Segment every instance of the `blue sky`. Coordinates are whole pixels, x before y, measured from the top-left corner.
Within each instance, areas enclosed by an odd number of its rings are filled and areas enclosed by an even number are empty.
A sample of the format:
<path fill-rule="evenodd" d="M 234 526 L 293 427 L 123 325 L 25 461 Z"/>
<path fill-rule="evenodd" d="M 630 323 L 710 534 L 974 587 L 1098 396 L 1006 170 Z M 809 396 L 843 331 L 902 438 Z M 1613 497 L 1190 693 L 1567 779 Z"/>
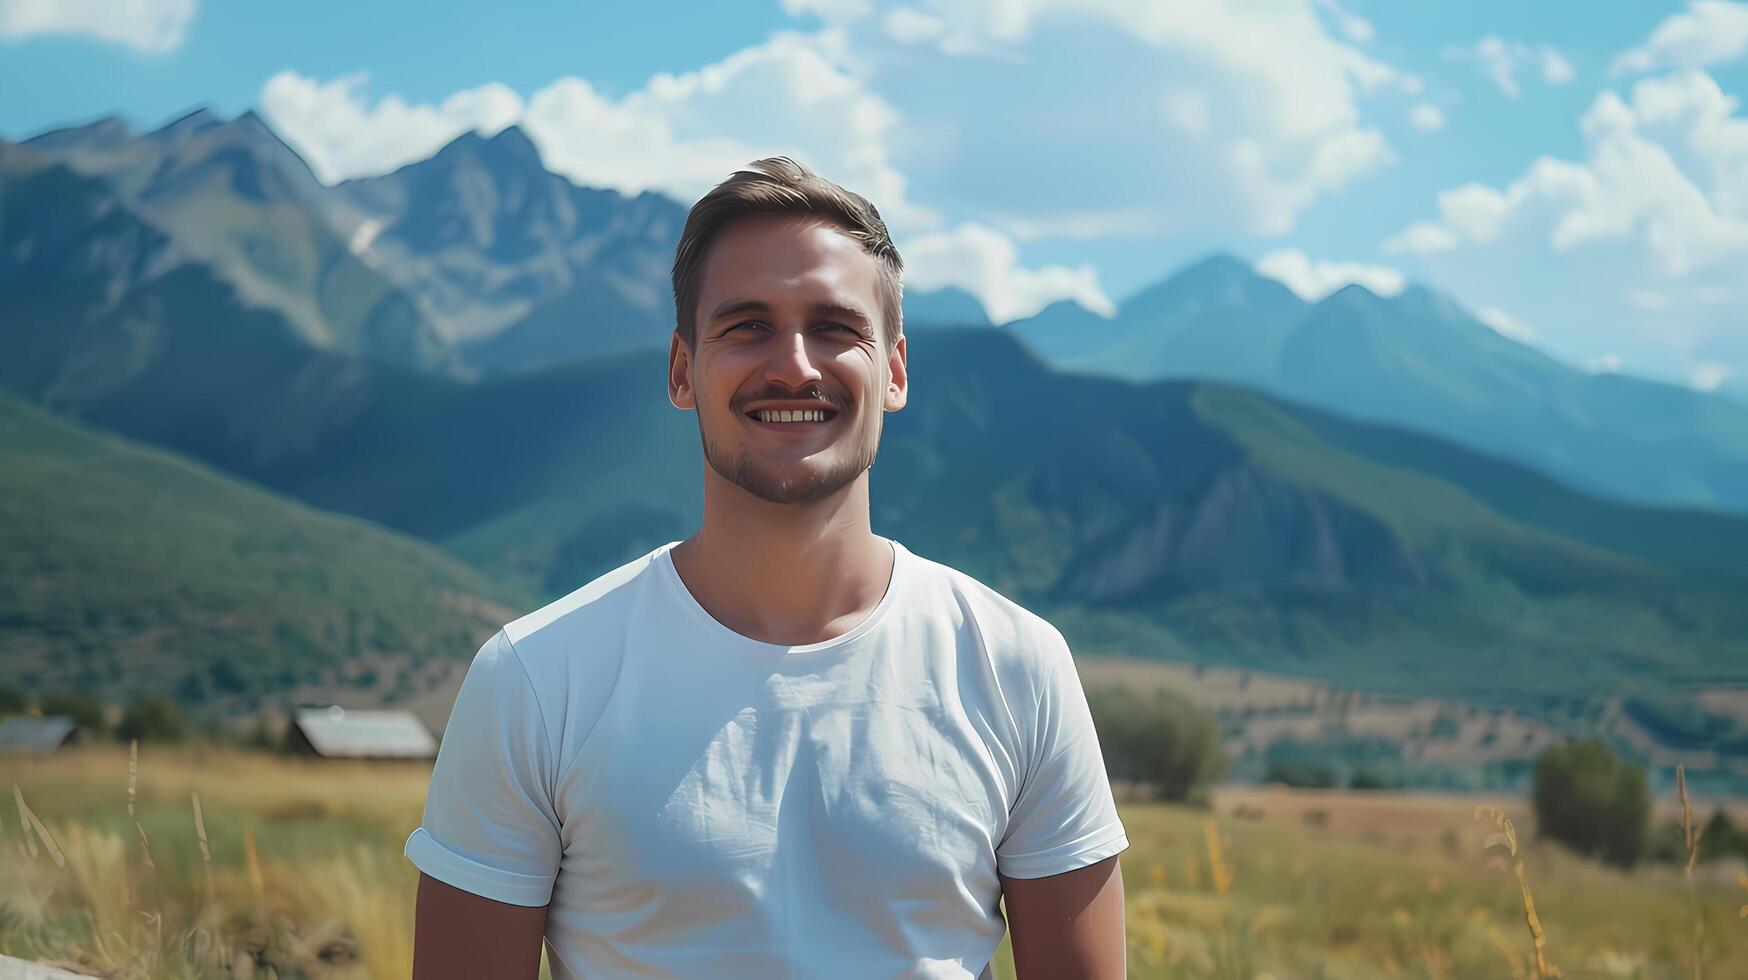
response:
<path fill-rule="evenodd" d="M 410 2 L 255 4 L 186 0 L 0 0 L 0 136 L 11 139 L 112 113 L 148 129 L 203 103 L 228 115 L 256 108 L 330 181 L 394 169 L 467 129 L 523 125 L 552 169 L 591 185 L 664 191 L 687 203 L 737 166 L 768 153 L 789 153 L 875 200 L 895 232 L 913 289 L 956 284 L 977 294 L 1000 322 L 1068 297 L 1101 311 L 1209 250 L 1233 251 L 1312 299 L 1350 280 L 1387 292 L 1416 280 L 1450 293 L 1496 328 L 1590 370 L 1626 370 L 1702 388 L 1748 386 L 1748 114 L 1739 103 L 1748 79 L 1748 3 L 1410 4 L 1365 0 L 908 0 L 769 0 L 707 4 L 652 0 L 635 4 Z"/>

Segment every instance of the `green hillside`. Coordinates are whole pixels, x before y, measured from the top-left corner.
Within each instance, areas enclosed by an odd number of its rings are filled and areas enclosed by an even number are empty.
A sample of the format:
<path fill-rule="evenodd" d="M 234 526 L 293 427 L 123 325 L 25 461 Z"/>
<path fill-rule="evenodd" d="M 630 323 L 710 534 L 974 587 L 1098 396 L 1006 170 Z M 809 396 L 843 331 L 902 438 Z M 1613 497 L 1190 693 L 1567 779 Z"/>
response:
<path fill-rule="evenodd" d="M 1328 677 L 1360 688 L 1527 700 L 1598 697 L 1633 682 L 1680 694 L 1688 685 L 1748 680 L 1748 614 L 1734 598 L 1748 578 L 1748 519 L 1714 512 L 1641 508 L 1594 499 L 1517 465 L 1423 434 L 1345 419 L 1230 385 L 1190 382 L 1135 383 L 1053 371 L 1002 330 L 941 328 L 915 338 L 910 405 L 889 417 L 871 485 L 874 528 L 1058 617 L 1084 646 Z M 552 598 L 697 525 L 701 463 L 695 417 L 666 403 L 660 356 L 632 354 L 485 385 L 447 388 L 411 402 L 378 403 L 300 464 L 287 489 L 300 497 L 429 536 L 471 561 Z"/>
<path fill-rule="evenodd" d="M 290 698 L 346 689 L 356 699 L 396 701 L 420 690 L 427 679 L 466 655 L 526 603 L 439 549 L 355 519 L 327 514 L 239 482 L 181 457 L 85 429 L 0 395 L 0 621 L 0 680 L 36 689 L 81 688 L 115 700 L 170 691 L 186 702 L 241 709 L 259 697 Z"/>

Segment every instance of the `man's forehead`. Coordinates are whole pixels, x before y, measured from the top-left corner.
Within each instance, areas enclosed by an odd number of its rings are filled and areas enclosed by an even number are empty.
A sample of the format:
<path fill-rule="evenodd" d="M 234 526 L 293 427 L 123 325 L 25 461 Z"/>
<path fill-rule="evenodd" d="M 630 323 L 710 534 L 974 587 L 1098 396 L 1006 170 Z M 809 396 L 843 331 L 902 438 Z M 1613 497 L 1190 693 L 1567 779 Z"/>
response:
<path fill-rule="evenodd" d="M 771 303 L 836 304 L 859 308 L 871 301 L 878 284 L 879 265 L 857 240 L 829 221 L 812 216 L 754 215 L 735 219 L 719 232 L 706 257 L 700 291 L 701 315 L 708 318 L 720 303 L 730 300 L 764 300 Z"/>

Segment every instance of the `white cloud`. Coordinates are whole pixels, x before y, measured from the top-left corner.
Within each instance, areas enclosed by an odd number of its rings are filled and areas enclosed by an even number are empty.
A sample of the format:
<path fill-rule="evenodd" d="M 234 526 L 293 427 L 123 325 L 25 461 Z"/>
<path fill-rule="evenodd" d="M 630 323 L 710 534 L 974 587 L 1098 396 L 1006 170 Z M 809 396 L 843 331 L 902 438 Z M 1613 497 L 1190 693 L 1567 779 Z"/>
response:
<path fill-rule="evenodd" d="M 1416 129 L 1427 132 L 1435 132 L 1443 129 L 1445 121 L 1442 111 L 1432 104 L 1423 102 L 1413 107 L 1409 114 L 1409 121 Z"/>
<path fill-rule="evenodd" d="M 1547 84 L 1566 84 L 1576 79 L 1576 72 L 1568 59 L 1558 49 L 1546 44 L 1534 45 L 1519 41 L 1509 41 L 1489 34 L 1471 46 L 1448 49 L 1445 56 L 1459 60 L 1473 60 L 1484 74 L 1508 97 L 1517 98 L 1522 94 L 1517 74 L 1525 70 L 1538 70 Z"/>
<path fill-rule="evenodd" d="M 1068 115 L 1082 169 L 1122 171 L 1101 182 L 1109 187 L 1147 185 L 1160 197 L 1148 203 L 1186 225 L 1257 234 L 1283 234 L 1310 204 L 1394 163 L 1397 158 L 1381 132 L 1363 120 L 1359 102 L 1380 91 L 1417 92 L 1421 81 L 1361 52 L 1348 41 L 1369 35 L 1370 25 L 1327 0 L 1174 0 L 1168 3 L 1136 3 L 1131 0 L 915 0 L 886 19 L 885 33 L 962 57 L 953 81 L 963 87 L 1002 87 L 1013 78 L 1005 66 L 1036 60 L 1067 64 L 1093 57 L 1100 69 L 1053 75 L 1058 91 L 1044 96 L 991 101 L 975 115 L 954 119 L 966 168 L 988 169 L 997 146 L 1011 143 L 1012 134 L 1048 126 L 1060 132 Z M 1110 74 L 1118 72 L 1154 112 L 1139 120 L 1112 104 Z M 1062 169 L 1056 159 L 1013 161 L 1010 147 L 1001 168 L 1034 167 L 1041 182 Z"/>
<path fill-rule="evenodd" d="M 1695 389 L 1703 391 L 1715 391 L 1729 378 L 1737 372 L 1727 365 L 1715 363 L 1703 363 L 1695 367 L 1690 376 L 1690 382 Z"/>
<path fill-rule="evenodd" d="M 1003 324 L 1035 314 L 1051 302 L 1067 297 L 1088 309 L 1108 317 L 1115 314 L 1115 306 L 1098 283 L 1097 272 L 1088 264 L 1072 268 L 1054 265 L 1033 269 L 1020 268 L 1014 243 L 996 230 L 976 223 L 964 223 L 951 230 L 926 234 L 899 245 L 905 260 L 905 288 L 923 291 L 955 286 L 971 292 L 982 302 L 994 323 Z"/>
<path fill-rule="evenodd" d="M 322 84 L 288 70 L 279 72 L 266 81 L 260 96 L 260 109 L 278 133 L 300 152 L 320 180 L 332 184 L 342 179 L 386 173 L 415 160 L 424 159 L 462 133 L 474 128 L 489 136 L 518 120 L 524 108 L 520 97 L 505 86 L 494 83 L 452 94 L 439 105 L 410 105 L 392 94 L 368 107 L 361 92 L 369 78 L 361 72 Z"/>
<path fill-rule="evenodd" d="M 496 83 L 454 94 L 439 105 L 410 105 L 391 95 L 370 106 L 362 95 L 363 75 L 321 84 L 288 71 L 273 77 L 261 93 L 262 108 L 272 123 L 310 162 L 324 180 L 382 173 L 426 156 L 458 134 L 474 127 L 489 132 L 519 122 L 540 150 L 546 167 L 584 185 L 612 188 L 627 194 L 656 189 L 689 204 L 732 172 L 761 157 L 785 153 L 872 200 L 895 233 L 935 228 L 939 216 L 909 199 L 905 178 L 890 162 L 886 144 L 900 120 L 896 112 L 849 71 L 831 32 L 811 36 L 781 31 L 764 43 L 688 73 L 656 73 L 643 87 L 615 100 L 599 93 L 584 78 L 562 78 L 523 99 Z"/>
<path fill-rule="evenodd" d="M 1371 23 L 1347 10 L 1333 0 L 1319 0 L 1319 5 L 1326 10 L 1349 40 L 1358 43 L 1368 43 L 1375 39 L 1375 31 Z"/>
<path fill-rule="evenodd" d="M 1748 306 L 1748 119 L 1738 112 L 1740 104 L 1703 71 L 1689 70 L 1638 81 L 1626 97 L 1606 90 L 1598 95 L 1579 121 L 1586 151 L 1579 161 L 1543 156 L 1501 189 L 1473 182 L 1438 194 L 1439 220 L 1415 222 L 1383 243 L 1386 253 L 1417 255 L 1429 277 L 1478 306 L 1507 308 L 1533 321 L 1545 348 L 1578 363 L 1607 364 L 1605 354 L 1655 377 L 1683 384 L 1702 363 L 1726 364 L 1740 374 L 1748 367 L 1748 338 L 1743 338 L 1740 311 Z"/>
<path fill-rule="evenodd" d="M 1096 237 L 1155 233 L 1163 222 L 1143 208 L 1037 210 L 1007 216 L 1008 234 L 975 222 L 942 231 L 937 213 L 908 199 L 905 176 L 889 161 L 886 143 L 899 123 L 898 114 L 845 67 L 830 38 L 781 32 L 768 41 L 691 72 L 655 75 L 642 87 L 618 99 L 601 94 L 583 78 L 563 78 L 523 99 L 500 85 L 458 92 L 438 105 L 409 104 L 391 95 L 372 103 L 363 96 L 364 76 L 352 76 L 322 84 L 287 71 L 275 76 L 263 90 L 262 107 L 275 127 L 310 160 L 324 180 L 386 171 L 425 156 L 470 127 L 493 132 L 514 121 L 537 143 L 547 167 L 582 184 L 634 193 L 651 188 L 690 203 L 724 177 L 760 157 L 784 152 L 875 201 L 906 255 L 906 288 L 924 290 L 956 286 L 977 295 L 997 323 L 1027 316 L 1064 297 L 1110 316 L 1115 310 L 1091 265 L 1023 267 L 1013 238 Z"/>
<path fill-rule="evenodd" d="M 1514 98 L 1521 94 L 1516 79 L 1517 61 L 1510 48 L 1499 37 L 1489 36 L 1479 41 L 1474 50 L 1474 55 L 1484 71 L 1501 91 Z"/>
<path fill-rule="evenodd" d="M 1543 79 L 1550 84 L 1565 84 L 1575 80 L 1576 73 L 1573 67 L 1563 54 L 1551 46 L 1543 45 L 1539 50 Z"/>
<path fill-rule="evenodd" d="M 1661 22 L 1643 45 L 1623 53 L 1611 64 L 1610 73 L 1617 74 L 1677 68 L 1699 68 L 1736 58 L 1748 51 L 1748 4 L 1700 0 L 1689 4 L 1687 12 L 1673 15 Z"/>
<path fill-rule="evenodd" d="M 1428 254 L 1451 250 L 1459 246 L 1456 236 L 1442 226 L 1434 222 L 1416 222 L 1404 231 L 1386 239 L 1382 247 L 1385 254 Z"/>
<path fill-rule="evenodd" d="M 1313 261 L 1302 251 L 1295 249 L 1282 249 L 1264 256 L 1254 264 L 1255 272 L 1280 281 L 1305 300 L 1315 302 L 1349 284 L 1357 283 L 1382 296 L 1393 296 L 1401 292 L 1406 283 L 1402 273 L 1390 267 L 1349 262 Z"/>
<path fill-rule="evenodd" d="M 987 216 L 992 224 L 1011 237 L 1021 241 L 1045 239 L 1100 239 L 1118 237 L 1138 237 L 1165 233 L 1170 227 L 1164 215 L 1131 208 L 1102 210 L 1072 210 L 1046 213 L 1016 214 L 993 213 Z"/>
<path fill-rule="evenodd" d="M 841 23 L 855 20 L 867 16 L 872 10 L 872 0 L 781 0 L 781 7 L 788 14 L 795 15 L 811 13 L 830 23 Z"/>
<path fill-rule="evenodd" d="M 940 39 L 946 30 L 946 24 L 940 19 L 911 7 L 900 7 L 889 11 L 883 23 L 888 36 L 898 42 L 907 44 L 918 43 Z"/>
<path fill-rule="evenodd" d="M 1592 373 L 1619 373 L 1624 363 L 1622 358 L 1617 352 L 1608 352 L 1591 359 L 1586 364 L 1586 370 Z"/>
<path fill-rule="evenodd" d="M 627 193 L 654 188 L 690 203 L 733 171 L 760 157 L 786 153 L 875 202 L 894 233 L 932 228 L 940 222 L 937 213 L 910 200 L 905 176 L 892 164 L 888 145 L 900 123 L 899 113 L 850 71 L 833 34 L 818 36 L 779 32 L 768 41 L 691 72 L 654 75 L 645 87 L 616 100 L 600 96 L 580 77 L 561 80 L 530 96 L 526 122 L 549 167 L 581 183 L 615 188 Z"/>
<path fill-rule="evenodd" d="M 1528 325 L 1497 308 L 1480 308 L 1475 315 L 1478 320 L 1504 336 L 1523 343 L 1529 343 L 1536 339 L 1535 332 Z"/>
<path fill-rule="evenodd" d="M 41 34 L 66 34 L 90 36 L 105 41 L 130 46 L 147 53 L 158 54 L 173 50 L 179 46 L 196 9 L 197 0 L 25 0 L 0 0 L 0 38 L 20 38 Z"/>

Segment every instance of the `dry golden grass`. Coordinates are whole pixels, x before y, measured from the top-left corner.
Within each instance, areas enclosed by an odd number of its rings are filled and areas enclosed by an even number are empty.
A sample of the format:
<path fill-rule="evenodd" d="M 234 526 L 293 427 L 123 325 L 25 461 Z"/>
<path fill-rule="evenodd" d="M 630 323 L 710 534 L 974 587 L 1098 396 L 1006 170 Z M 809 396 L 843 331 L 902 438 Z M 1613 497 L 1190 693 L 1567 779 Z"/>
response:
<path fill-rule="evenodd" d="M 1500 800 L 1517 849 L 1484 846 L 1492 825 L 1474 819 L 1475 798 L 1227 789 L 1210 812 L 1135 800 L 1121 803 L 1132 846 L 1121 858 L 1128 900 L 1130 975 L 1139 978 L 1231 978 L 1538 977 L 1537 945 L 1571 977 L 1735 977 L 1748 959 L 1748 876 L 1686 875 L 1678 868 L 1647 868 L 1627 875 L 1519 835 L 1521 803 Z M 130 812 L 128 750 L 106 746 L 40 759 L 0 759 L 0 793 L 11 788 L 20 819 L 0 819 L 0 953 L 81 965 L 120 977 L 284 976 L 393 977 L 409 973 L 416 871 L 400 856 L 405 837 L 419 819 L 429 767 L 421 765 L 304 761 L 227 750 L 145 748 L 138 755 Z M 1234 817 L 1238 804 L 1267 809 L 1263 820 Z M 997 973 L 1012 978 L 1011 957 L 1004 942 Z M 1326 814 L 1316 826 L 1304 820 L 1313 810 Z"/>

